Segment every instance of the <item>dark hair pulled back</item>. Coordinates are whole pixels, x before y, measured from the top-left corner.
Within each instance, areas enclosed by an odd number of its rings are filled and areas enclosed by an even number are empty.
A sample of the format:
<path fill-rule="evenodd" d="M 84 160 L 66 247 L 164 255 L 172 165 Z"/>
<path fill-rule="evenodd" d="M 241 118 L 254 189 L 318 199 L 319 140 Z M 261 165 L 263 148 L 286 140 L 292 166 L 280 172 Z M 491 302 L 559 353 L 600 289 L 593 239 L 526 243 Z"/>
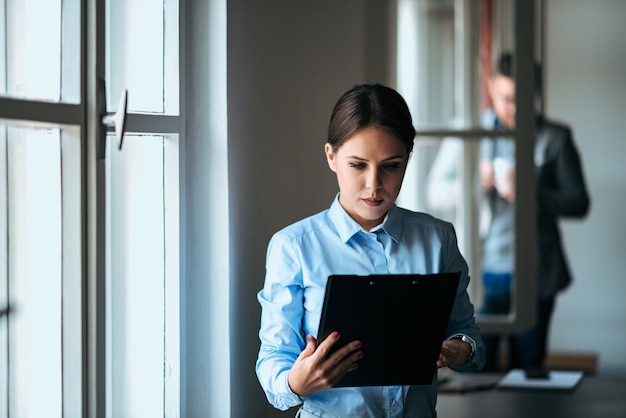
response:
<path fill-rule="evenodd" d="M 335 150 L 339 149 L 347 139 L 357 131 L 366 127 L 373 126 L 390 132 L 402 142 L 406 148 L 408 156 L 412 152 L 415 134 L 415 129 L 412 123 L 412 118 L 408 107 L 402 96 L 394 89 L 378 84 L 364 84 L 355 86 L 340 97 L 335 106 L 329 122 L 327 143 Z"/>

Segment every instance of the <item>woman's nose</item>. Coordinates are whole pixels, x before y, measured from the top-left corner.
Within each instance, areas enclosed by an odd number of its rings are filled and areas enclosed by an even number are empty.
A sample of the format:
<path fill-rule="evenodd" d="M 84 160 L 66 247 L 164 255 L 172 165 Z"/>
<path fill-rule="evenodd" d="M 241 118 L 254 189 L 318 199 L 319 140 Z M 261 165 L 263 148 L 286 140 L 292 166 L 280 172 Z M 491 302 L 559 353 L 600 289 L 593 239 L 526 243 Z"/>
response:
<path fill-rule="evenodd" d="M 368 172 L 367 182 L 366 186 L 371 189 L 374 190 L 381 188 L 382 184 L 382 180 L 380 170 L 376 169 L 371 169 L 369 173 Z"/>

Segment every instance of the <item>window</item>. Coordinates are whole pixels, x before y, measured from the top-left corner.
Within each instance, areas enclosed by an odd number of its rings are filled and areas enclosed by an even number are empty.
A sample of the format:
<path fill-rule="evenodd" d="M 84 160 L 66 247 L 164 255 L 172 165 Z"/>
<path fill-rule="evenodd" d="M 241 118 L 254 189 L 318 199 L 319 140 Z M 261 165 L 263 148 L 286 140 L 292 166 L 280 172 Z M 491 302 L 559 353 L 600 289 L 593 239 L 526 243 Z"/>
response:
<path fill-rule="evenodd" d="M 517 57 L 516 68 L 532 69 L 534 44 L 533 31 L 535 17 L 533 3 L 510 0 L 487 0 L 479 2 L 419 0 L 398 0 L 398 88 L 407 100 L 418 132 L 411 162 L 399 200 L 402 205 L 415 210 L 430 212 L 455 224 L 461 250 L 470 265 L 470 296 L 479 312 L 484 306 L 482 282 L 483 264 L 489 262 L 487 249 L 483 250 L 482 237 L 490 215 L 480 188 L 479 174 L 481 155 L 497 148 L 514 159 L 499 161 L 498 167 L 507 166 L 515 170 L 517 198 L 511 208 L 511 222 L 501 228 L 511 230 L 512 268 L 511 306 L 503 308 L 499 314 L 479 314 L 477 318 L 483 331 L 517 331 L 534 322 L 533 304 L 525 303 L 534 297 L 534 274 L 534 209 L 533 185 L 518 180 L 533 177 L 533 143 L 521 139 L 533 136 L 534 128 L 533 90 L 526 87 L 532 84 L 532 71 L 517 71 L 515 104 L 517 108 L 515 129 L 495 130 L 494 119 L 485 113 L 490 106 L 486 83 L 491 75 L 492 63 L 502 51 L 513 51 Z"/>
<path fill-rule="evenodd" d="M 0 1 L 0 37 L 3 41 L 0 50 L 0 199 L 0 230 L 2 234 L 0 282 L 0 308 L 9 310 L 0 320 L 0 417 L 17 416 L 41 417 L 79 415 L 82 409 L 83 320 L 82 316 L 81 193 L 81 149 L 82 106 L 78 104 L 79 68 L 79 42 L 68 40 L 80 38 L 79 5 L 71 2 L 30 0 L 20 1 Z M 73 80 L 64 77 L 68 74 L 75 74 Z"/>
<path fill-rule="evenodd" d="M 3 154 L 0 158 L 0 167 L 6 175 L 1 186 L 6 210 L 1 220 L 7 243 L 2 257 L 4 261 L 0 280 L 3 284 L 2 306 L 10 306 L 10 316 L 2 319 L 2 348 L 7 350 L 2 356 L 3 362 L 2 388 L 0 417 L 11 411 L 12 416 L 61 416 L 63 401 L 66 412 L 80 411 L 80 368 L 74 367 L 81 359 L 79 278 L 80 255 L 77 228 L 71 225 L 71 216 L 78 212 L 79 202 L 72 194 L 77 192 L 79 181 L 78 165 L 70 159 L 78 157 L 77 128 L 29 127 L 8 123 L 2 127 Z"/>
<path fill-rule="evenodd" d="M 126 88 L 128 92 L 127 130 L 120 153 L 112 132 L 107 142 L 106 170 L 106 282 L 106 403 L 107 417 L 173 416 L 178 414 L 180 365 L 179 356 L 179 191 L 178 187 L 179 95 L 178 0 L 109 0 L 106 4 L 106 78 L 108 107 L 117 110 L 118 98 Z"/>
<path fill-rule="evenodd" d="M 173 0 L 0 0 L 0 235 L 0 417 L 151 416 L 180 416 L 180 384 L 179 147 L 183 139 L 180 117 L 179 1 Z M 115 112 L 122 91 L 128 90 L 128 109 L 123 147 L 118 149 L 114 128 L 109 127 L 105 142 L 99 127 L 102 114 Z"/>

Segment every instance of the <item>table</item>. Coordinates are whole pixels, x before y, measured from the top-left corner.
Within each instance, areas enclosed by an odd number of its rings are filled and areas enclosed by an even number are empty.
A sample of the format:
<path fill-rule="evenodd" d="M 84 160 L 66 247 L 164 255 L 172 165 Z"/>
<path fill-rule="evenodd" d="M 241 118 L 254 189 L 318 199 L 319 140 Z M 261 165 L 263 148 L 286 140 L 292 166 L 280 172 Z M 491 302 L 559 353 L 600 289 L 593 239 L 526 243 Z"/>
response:
<path fill-rule="evenodd" d="M 614 377 L 584 376 L 575 389 L 571 391 L 498 389 L 494 388 L 464 393 L 438 393 L 437 409 L 438 418 L 503 418 L 560 418 L 626 418 L 626 379 Z M 495 382 L 504 375 L 480 373 L 457 373 L 452 376 L 450 383 L 483 381 L 488 383 L 490 379 Z"/>

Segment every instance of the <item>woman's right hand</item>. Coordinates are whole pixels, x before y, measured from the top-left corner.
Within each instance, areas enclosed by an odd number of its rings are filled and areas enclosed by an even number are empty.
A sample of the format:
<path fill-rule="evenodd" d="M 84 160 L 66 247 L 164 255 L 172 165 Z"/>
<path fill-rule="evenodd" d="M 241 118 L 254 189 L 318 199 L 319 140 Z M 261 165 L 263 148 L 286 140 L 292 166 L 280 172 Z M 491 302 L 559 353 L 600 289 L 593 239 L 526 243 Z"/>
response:
<path fill-rule="evenodd" d="M 331 348 L 339 340 L 339 332 L 334 332 L 316 348 L 317 341 L 312 335 L 307 336 L 307 344 L 304 350 L 300 353 L 288 375 L 288 384 L 292 391 L 300 396 L 308 396 L 316 392 L 332 388 L 345 374 L 358 368 L 357 361 L 363 357 L 364 353 L 358 350 L 361 346 L 361 342 L 357 340 L 349 343 L 329 355 Z"/>

